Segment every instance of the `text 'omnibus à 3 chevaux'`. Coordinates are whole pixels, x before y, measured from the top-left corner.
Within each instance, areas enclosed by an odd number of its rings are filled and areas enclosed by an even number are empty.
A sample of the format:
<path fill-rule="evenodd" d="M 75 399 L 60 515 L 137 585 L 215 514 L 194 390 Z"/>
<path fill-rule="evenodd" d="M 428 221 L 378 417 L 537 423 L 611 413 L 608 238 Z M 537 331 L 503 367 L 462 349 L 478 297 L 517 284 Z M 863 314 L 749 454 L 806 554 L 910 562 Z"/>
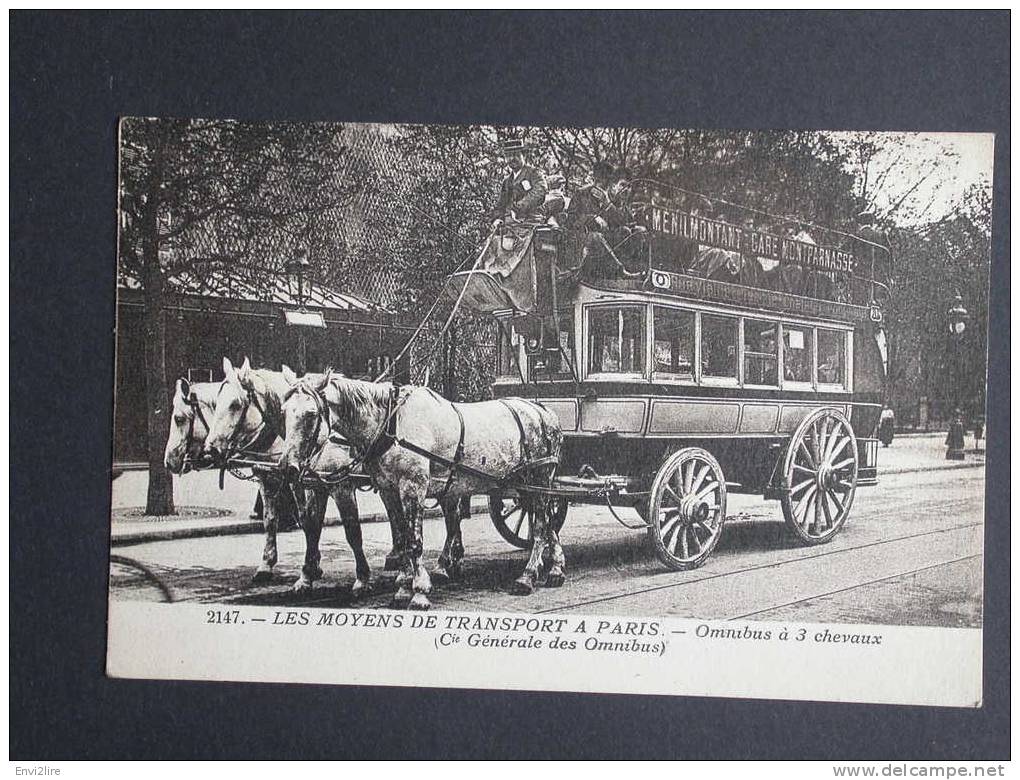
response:
<path fill-rule="evenodd" d="M 448 292 L 473 310 L 493 315 L 500 325 L 495 397 L 519 396 L 537 400 L 556 413 L 565 435 L 552 504 L 555 520 L 562 524 L 569 501 L 635 507 L 644 520 L 658 557 L 671 569 L 695 568 L 707 559 L 721 535 L 728 492 L 756 493 L 780 503 L 788 527 L 805 544 L 828 542 L 846 522 L 857 487 L 876 483 L 877 439 L 886 369 L 883 305 L 887 298 L 891 258 L 879 234 L 872 230 L 842 232 L 721 202 L 647 181 L 633 183 L 633 224 L 593 231 L 582 225 L 506 224 L 493 233 L 474 269 L 453 275 Z M 522 547 L 528 545 L 529 521 L 513 494 L 491 496 L 492 518 L 505 539 Z"/>

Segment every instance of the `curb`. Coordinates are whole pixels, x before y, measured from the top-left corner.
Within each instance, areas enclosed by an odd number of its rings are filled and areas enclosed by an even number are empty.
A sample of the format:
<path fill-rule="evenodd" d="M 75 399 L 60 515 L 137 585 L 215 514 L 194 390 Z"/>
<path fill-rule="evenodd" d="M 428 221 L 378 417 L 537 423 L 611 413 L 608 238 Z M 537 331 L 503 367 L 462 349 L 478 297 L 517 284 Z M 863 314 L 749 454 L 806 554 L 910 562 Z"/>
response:
<path fill-rule="evenodd" d="M 213 525 L 184 528 L 155 528 L 150 531 L 117 533 L 111 532 L 110 546 L 115 547 L 162 541 L 263 533 L 264 525 L 262 521 L 248 520 L 235 522 L 224 522 Z M 360 522 L 364 524 L 390 522 L 386 513 L 373 512 L 366 514 L 360 514 Z M 489 513 L 487 504 L 472 501 L 472 515 Z M 437 519 L 443 517 L 441 509 L 436 507 L 424 511 L 425 519 Z M 342 525 L 339 517 L 328 517 L 324 519 L 323 527 L 336 527 Z"/>

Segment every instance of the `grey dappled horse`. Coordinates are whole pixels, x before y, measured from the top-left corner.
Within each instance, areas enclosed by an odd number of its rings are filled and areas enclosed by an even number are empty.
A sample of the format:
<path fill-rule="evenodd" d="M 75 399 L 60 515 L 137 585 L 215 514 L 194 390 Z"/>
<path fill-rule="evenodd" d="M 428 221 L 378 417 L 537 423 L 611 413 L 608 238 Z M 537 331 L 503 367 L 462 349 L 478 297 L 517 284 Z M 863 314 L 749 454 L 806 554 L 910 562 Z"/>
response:
<path fill-rule="evenodd" d="M 276 461 L 283 453 L 283 421 L 280 402 L 289 385 L 281 372 L 251 368 L 247 358 L 237 369 L 224 357 L 223 366 L 225 379 L 216 386 L 214 413 L 209 422 L 210 430 L 203 448 L 203 456 L 222 465 L 235 455 L 254 452 L 269 454 Z M 364 553 L 361 526 L 353 487 L 348 481 L 330 485 L 321 483 L 306 487 L 299 484 L 292 485 L 306 544 L 304 564 L 293 590 L 300 592 L 311 588 L 314 581 L 322 577 L 319 544 L 327 502 L 331 495 L 339 510 L 345 534 L 356 560 L 356 578 L 352 588 L 352 595 L 360 595 L 370 584 L 370 570 Z M 266 540 L 262 562 L 252 580 L 257 583 L 269 581 L 278 558 L 276 535 L 279 517 L 279 498 L 288 487 L 285 473 L 274 468 L 261 477 L 265 514 Z M 328 472 L 342 468 L 351 460 L 345 447 L 330 445 L 316 464 Z"/>
<path fill-rule="evenodd" d="M 309 467 L 316 457 L 323 424 L 348 443 L 353 457 L 372 477 L 389 514 L 402 564 L 394 604 L 428 610 L 431 579 L 421 562 L 423 506 L 427 497 L 437 498 L 444 512 L 448 537 L 438 564 L 452 578 L 457 577 L 463 552 L 458 507 L 460 496 L 489 493 L 509 479 L 536 486 L 550 486 L 561 451 L 562 435 L 556 416 L 539 405 L 519 398 L 473 403 L 452 403 L 425 387 L 405 386 L 394 392 L 391 383 L 371 383 L 326 373 L 318 377 L 310 375 L 296 382 L 285 398 L 283 408 L 287 433 L 281 465 L 300 472 Z M 534 494 L 522 493 L 522 502 L 533 511 L 533 539 L 529 561 L 514 586 L 514 593 L 530 594 L 536 586 L 544 552 L 549 549 L 552 563 L 545 584 L 554 587 L 563 584 L 565 560 L 555 529 L 547 522 L 546 501 Z M 447 467 L 453 461 L 476 471 Z"/>

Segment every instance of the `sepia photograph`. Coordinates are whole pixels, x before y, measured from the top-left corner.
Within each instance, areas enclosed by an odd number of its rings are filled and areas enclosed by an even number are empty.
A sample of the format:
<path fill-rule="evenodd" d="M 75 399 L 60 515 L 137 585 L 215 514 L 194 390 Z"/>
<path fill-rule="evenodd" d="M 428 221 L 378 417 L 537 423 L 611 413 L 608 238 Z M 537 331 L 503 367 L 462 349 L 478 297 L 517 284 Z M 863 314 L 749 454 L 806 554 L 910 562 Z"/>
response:
<path fill-rule="evenodd" d="M 222 776 L 228 760 L 260 775 L 284 762 L 335 761 L 464 761 L 673 760 L 692 773 L 915 777 L 1003 777 L 1010 753 L 1010 104 L 1009 11 L 548 10 L 13 10 L 10 14 L 10 285 L 9 762 L 15 775 L 172 772 Z"/>
<path fill-rule="evenodd" d="M 985 398 L 993 137 L 955 134 L 242 122 L 216 119 L 124 118 L 120 124 L 119 231 L 110 588 L 110 671 L 146 672 L 137 629 L 165 614 L 137 604 L 197 606 L 210 642 L 250 624 L 434 629 L 438 643 L 533 651 L 535 642 L 605 655 L 663 655 L 676 643 L 808 642 L 838 651 L 880 644 L 890 627 L 959 629 L 972 651 L 963 677 L 980 688 L 983 557 Z M 432 608 L 443 618 L 404 616 Z"/>

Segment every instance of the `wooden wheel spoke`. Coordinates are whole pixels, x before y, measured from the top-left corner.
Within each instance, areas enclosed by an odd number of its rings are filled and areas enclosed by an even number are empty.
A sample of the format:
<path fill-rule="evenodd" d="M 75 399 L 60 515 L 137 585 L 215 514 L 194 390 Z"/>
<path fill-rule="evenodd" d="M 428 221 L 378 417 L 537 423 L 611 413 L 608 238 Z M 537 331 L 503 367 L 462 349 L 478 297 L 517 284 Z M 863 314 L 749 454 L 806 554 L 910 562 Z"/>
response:
<path fill-rule="evenodd" d="M 833 459 L 852 442 L 852 438 L 847 436 L 840 439 L 837 445 L 833 447 L 832 451 L 828 454 L 828 461 Z"/>
<path fill-rule="evenodd" d="M 817 486 L 814 483 L 797 506 L 797 520 L 799 525 L 806 526 L 808 519 L 808 512 L 813 499 L 817 492 Z"/>
<path fill-rule="evenodd" d="M 696 494 L 696 499 L 700 501 L 710 494 L 718 489 L 720 484 L 717 480 L 704 487 L 699 493 Z"/>
<path fill-rule="evenodd" d="M 844 512 L 844 506 L 842 502 L 834 491 L 830 487 L 826 492 L 828 496 L 834 503 L 838 511 L 838 516 L 841 516 Z"/>
<path fill-rule="evenodd" d="M 821 464 L 821 451 L 818 439 L 817 430 L 815 426 L 810 426 L 810 436 L 808 440 L 808 445 L 813 457 L 815 464 Z"/>
<path fill-rule="evenodd" d="M 835 452 L 835 448 L 841 439 L 841 433 L 840 426 L 837 422 L 831 431 L 831 434 L 827 440 L 824 452 L 823 462 L 830 462 Z"/>
<path fill-rule="evenodd" d="M 811 475 L 813 477 L 817 474 L 817 470 L 810 468 L 794 463 L 792 466 L 792 470 Z"/>
<path fill-rule="evenodd" d="M 679 503 L 681 499 L 677 492 L 673 490 L 673 489 L 668 483 L 664 485 L 665 492 L 668 492 L 677 503 Z"/>
<path fill-rule="evenodd" d="M 816 444 L 819 455 L 819 462 L 825 462 L 825 457 L 827 454 L 830 435 L 829 422 L 826 418 L 817 422 L 814 427 L 817 432 L 818 430 Z"/>
<path fill-rule="evenodd" d="M 813 468 L 817 468 L 818 464 L 814 457 L 806 445 L 804 439 L 800 439 L 797 444 L 798 450 L 798 454 L 803 454 L 808 464 Z"/>
<path fill-rule="evenodd" d="M 689 550 L 686 537 L 686 527 L 681 526 L 678 536 L 679 538 L 679 543 L 683 558 L 689 558 L 690 556 Z M 676 548 L 674 545 L 674 552 L 676 552 Z"/>
<path fill-rule="evenodd" d="M 515 535 L 520 536 L 520 531 L 528 514 L 526 510 L 522 509 L 519 516 L 517 523 L 514 530 Z"/>
<path fill-rule="evenodd" d="M 700 471 L 696 479 L 693 481 L 690 492 L 697 493 L 706 479 L 710 474 L 712 470 L 709 464 L 700 464 L 704 467 Z"/>
<path fill-rule="evenodd" d="M 824 517 L 826 522 L 826 528 L 832 528 L 834 524 L 828 503 L 827 491 L 820 494 Z"/>
<path fill-rule="evenodd" d="M 839 470 L 854 463 L 856 458 L 851 457 L 843 460 L 837 463 L 833 464 L 831 468 L 835 471 Z"/>
<path fill-rule="evenodd" d="M 703 549 L 703 545 L 702 541 L 699 537 L 695 529 L 695 525 L 692 524 L 688 527 L 693 545 L 697 547 L 697 553 L 701 553 Z"/>
<path fill-rule="evenodd" d="M 693 471 L 696 463 L 692 460 L 683 464 L 683 495 L 689 495 L 691 492 L 691 487 L 693 479 Z"/>
<path fill-rule="evenodd" d="M 790 496 L 792 497 L 806 488 L 811 485 L 815 484 L 815 479 L 809 479 L 801 482 L 790 490 Z"/>
<path fill-rule="evenodd" d="M 668 518 L 660 524 L 660 537 L 664 545 L 668 547 L 669 546 L 668 541 L 670 536 L 677 528 L 680 524 L 679 519 L 679 512 L 674 517 Z"/>

